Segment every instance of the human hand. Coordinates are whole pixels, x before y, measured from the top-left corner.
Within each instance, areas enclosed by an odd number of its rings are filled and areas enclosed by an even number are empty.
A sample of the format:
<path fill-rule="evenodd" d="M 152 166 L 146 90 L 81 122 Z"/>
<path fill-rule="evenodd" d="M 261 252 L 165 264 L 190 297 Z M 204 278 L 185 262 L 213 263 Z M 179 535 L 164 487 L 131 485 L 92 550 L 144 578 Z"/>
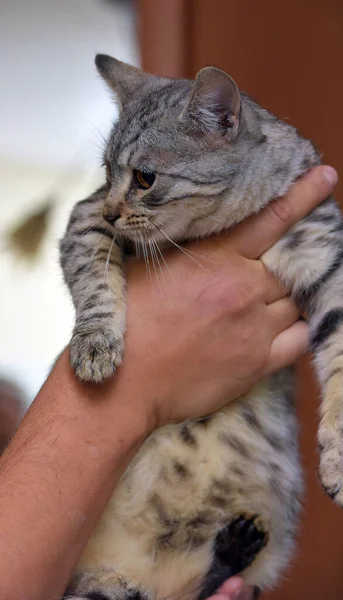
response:
<path fill-rule="evenodd" d="M 148 276 L 144 264 L 133 260 L 128 266 L 128 309 L 124 359 L 116 377 L 105 385 L 112 395 L 114 390 L 121 398 L 131 399 L 134 410 L 141 408 L 144 419 L 148 414 L 148 430 L 167 423 L 200 417 L 210 413 L 249 390 L 257 382 L 274 371 L 293 363 L 307 349 L 308 331 L 306 323 L 298 320 L 299 312 L 292 300 L 286 297 L 281 285 L 266 269 L 259 257 L 295 224 L 329 195 L 335 182 L 330 183 L 325 176 L 325 167 L 316 167 L 295 184 L 285 198 L 276 200 L 260 213 L 248 219 L 231 231 L 187 246 L 187 250 L 198 264 L 179 251 L 170 251 L 164 256 L 168 266 L 160 264 L 167 289 L 159 292 L 157 282 Z M 93 386 L 93 394 L 103 394 L 104 387 Z M 327 168 L 329 174 L 336 174 L 331 168 Z"/>

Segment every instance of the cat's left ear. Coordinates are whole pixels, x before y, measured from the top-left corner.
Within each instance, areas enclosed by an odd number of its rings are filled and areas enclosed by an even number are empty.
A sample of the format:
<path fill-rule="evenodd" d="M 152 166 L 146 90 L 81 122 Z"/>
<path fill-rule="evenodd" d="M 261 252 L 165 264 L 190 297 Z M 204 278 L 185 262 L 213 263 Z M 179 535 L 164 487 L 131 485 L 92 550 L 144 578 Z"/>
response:
<path fill-rule="evenodd" d="M 235 137 L 238 131 L 241 115 L 241 100 L 240 93 L 236 84 L 232 78 L 225 72 L 214 67 L 205 67 L 198 72 L 189 101 L 186 106 L 181 115 L 180 120 L 194 128 L 199 129 L 204 133 L 219 133 L 223 136 L 227 135 L 231 140 Z"/>
<path fill-rule="evenodd" d="M 153 76 L 147 74 L 140 69 L 126 63 L 120 61 L 108 55 L 98 54 L 95 58 L 95 63 L 99 73 L 109 86 L 114 93 L 120 108 L 133 98 L 137 91 L 147 83 L 148 79 L 152 79 Z"/>

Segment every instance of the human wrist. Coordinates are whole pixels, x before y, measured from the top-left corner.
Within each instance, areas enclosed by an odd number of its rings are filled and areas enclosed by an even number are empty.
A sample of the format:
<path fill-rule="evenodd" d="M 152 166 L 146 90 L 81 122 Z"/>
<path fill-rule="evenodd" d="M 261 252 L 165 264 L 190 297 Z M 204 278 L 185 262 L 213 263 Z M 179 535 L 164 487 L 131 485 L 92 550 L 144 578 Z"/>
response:
<path fill-rule="evenodd" d="M 67 347 L 59 358 L 50 377 L 52 388 L 57 388 L 62 391 L 57 399 L 60 407 L 71 420 L 77 413 L 85 426 L 85 435 L 106 445 L 109 453 L 113 450 L 118 451 L 115 443 L 119 438 L 123 448 L 127 447 L 128 452 L 132 448 L 139 446 L 150 432 L 153 426 L 148 406 L 144 404 L 134 379 L 121 372 L 121 368 L 114 378 L 101 385 L 79 382 L 69 365 L 69 350 Z M 97 436 L 101 431 L 101 439 Z"/>

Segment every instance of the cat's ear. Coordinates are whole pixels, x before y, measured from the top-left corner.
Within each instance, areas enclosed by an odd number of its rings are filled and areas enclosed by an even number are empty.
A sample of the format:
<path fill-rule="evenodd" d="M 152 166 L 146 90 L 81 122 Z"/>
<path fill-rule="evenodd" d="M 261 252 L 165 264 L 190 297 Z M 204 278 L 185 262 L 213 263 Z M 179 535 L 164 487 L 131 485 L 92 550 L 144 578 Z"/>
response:
<path fill-rule="evenodd" d="M 139 69 L 133 66 L 118 60 L 110 56 L 101 54 L 97 54 L 95 58 L 95 63 L 99 73 L 113 91 L 118 102 L 122 106 L 134 95 L 138 88 L 142 87 L 150 76 Z"/>
<path fill-rule="evenodd" d="M 205 67 L 198 72 L 190 98 L 181 116 L 181 120 L 198 129 L 205 133 L 212 133 L 217 132 L 223 135 L 227 134 L 231 139 L 234 138 L 238 130 L 241 116 L 241 102 L 240 93 L 236 84 L 232 78 L 225 72 L 214 67 Z"/>

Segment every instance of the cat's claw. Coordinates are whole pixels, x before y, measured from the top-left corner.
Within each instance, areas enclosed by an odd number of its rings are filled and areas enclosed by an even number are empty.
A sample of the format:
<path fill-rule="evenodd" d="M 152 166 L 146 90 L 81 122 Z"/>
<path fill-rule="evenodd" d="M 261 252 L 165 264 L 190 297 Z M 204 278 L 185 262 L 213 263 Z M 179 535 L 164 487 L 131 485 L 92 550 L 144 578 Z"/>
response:
<path fill-rule="evenodd" d="M 111 332 L 103 331 L 95 331 L 88 333 L 75 331 L 70 344 L 70 362 L 73 369 L 79 379 L 83 381 L 98 383 L 102 382 L 113 376 L 122 359 L 122 341 L 116 338 Z"/>

